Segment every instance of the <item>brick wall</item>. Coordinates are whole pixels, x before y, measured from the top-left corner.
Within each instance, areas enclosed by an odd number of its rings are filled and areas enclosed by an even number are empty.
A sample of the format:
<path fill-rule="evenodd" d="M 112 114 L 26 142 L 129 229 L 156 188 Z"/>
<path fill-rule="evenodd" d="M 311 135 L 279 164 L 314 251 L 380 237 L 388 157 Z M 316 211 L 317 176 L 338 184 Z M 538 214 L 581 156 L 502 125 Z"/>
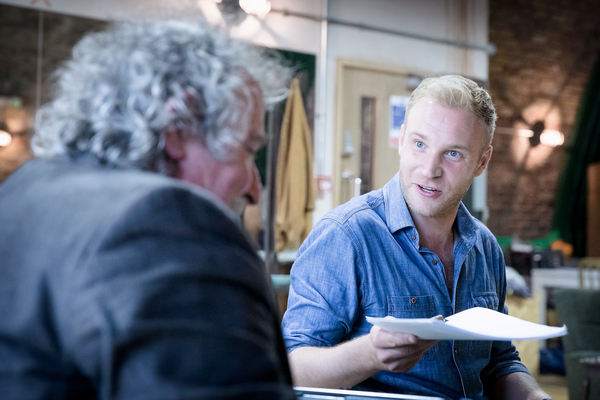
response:
<path fill-rule="evenodd" d="M 18 111 L 22 112 L 22 122 L 19 130 L 10 132 L 17 136 L 9 146 L 0 148 L 0 183 L 20 165 L 31 157 L 29 149 L 29 141 L 37 100 L 38 48 L 40 11 L 0 4 L 0 100 L 19 99 Z M 43 47 L 41 63 L 41 92 L 40 105 L 50 100 L 51 87 L 51 73 L 69 57 L 73 46 L 86 32 L 99 30 L 106 26 L 105 22 L 47 12 L 43 12 Z M 0 121 L 8 120 L 7 109 L 4 102 L 0 102 Z"/>
<path fill-rule="evenodd" d="M 554 119 L 565 136 L 565 145 L 569 144 L 579 101 L 600 46 L 600 0 L 489 0 L 489 40 L 497 46 L 497 54 L 490 57 L 490 90 L 499 115 L 498 127 L 512 128 L 536 118 Z M 527 138 L 497 132 L 493 140 L 494 152 L 488 171 L 488 203 L 490 210 L 489 227 L 496 236 L 516 236 L 524 240 L 539 238 L 550 234 L 558 181 L 567 150 L 566 146 L 554 148 L 542 145 L 531 147 Z M 554 109 L 549 116 L 546 109 Z M 535 118 L 528 114 L 537 112 Z"/>

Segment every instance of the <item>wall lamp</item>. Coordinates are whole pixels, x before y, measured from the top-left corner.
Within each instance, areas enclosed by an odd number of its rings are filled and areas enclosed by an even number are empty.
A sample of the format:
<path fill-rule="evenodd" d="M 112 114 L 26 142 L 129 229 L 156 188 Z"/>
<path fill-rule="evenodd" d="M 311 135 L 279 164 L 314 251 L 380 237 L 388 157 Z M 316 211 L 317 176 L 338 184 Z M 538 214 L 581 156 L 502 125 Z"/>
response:
<path fill-rule="evenodd" d="M 0 147 L 5 147 L 9 145 L 12 141 L 12 135 L 9 133 L 8 128 L 4 122 L 0 122 Z"/>
<path fill-rule="evenodd" d="M 564 142 L 564 134 L 558 130 L 545 129 L 545 125 L 543 121 L 538 121 L 531 126 L 531 129 L 518 129 L 497 127 L 495 132 L 503 134 L 516 135 L 529 138 L 530 147 L 535 147 L 540 144 L 552 147 L 562 146 Z"/>
<path fill-rule="evenodd" d="M 239 5 L 247 14 L 251 14 L 259 16 L 264 16 L 268 14 L 271 9 L 271 2 L 266 0 L 239 0 Z"/>
<path fill-rule="evenodd" d="M 256 15 L 261 17 L 267 15 L 271 9 L 271 2 L 267 0 L 215 0 L 218 6 L 222 13 L 227 13 L 231 14 L 239 12 L 241 10 L 248 14 Z"/>
<path fill-rule="evenodd" d="M 531 148 L 540 144 L 540 143 L 548 146 L 555 147 L 562 145 L 564 142 L 564 135 L 560 132 L 555 130 L 545 129 L 545 123 L 542 121 L 536 121 L 531 127 L 531 135 L 529 138 Z"/>

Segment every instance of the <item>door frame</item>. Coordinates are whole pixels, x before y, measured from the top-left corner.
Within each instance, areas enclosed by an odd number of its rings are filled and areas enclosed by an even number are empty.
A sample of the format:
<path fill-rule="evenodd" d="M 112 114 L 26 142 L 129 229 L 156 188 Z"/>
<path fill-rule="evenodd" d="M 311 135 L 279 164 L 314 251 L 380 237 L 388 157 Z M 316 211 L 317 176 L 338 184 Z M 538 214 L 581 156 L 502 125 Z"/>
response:
<path fill-rule="evenodd" d="M 343 131 L 344 87 L 345 74 L 348 69 L 358 69 L 370 72 L 379 72 L 405 76 L 409 74 L 424 78 L 432 74 L 431 72 L 426 72 L 416 69 L 396 65 L 351 58 L 336 58 L 335 89 L 335 97 L 334 134 L 333 199 L 333 208 L 341 204 L 342 173 L 341 160 L 341 156 L 343 149 L 343 145 L 344 135 Z"/>

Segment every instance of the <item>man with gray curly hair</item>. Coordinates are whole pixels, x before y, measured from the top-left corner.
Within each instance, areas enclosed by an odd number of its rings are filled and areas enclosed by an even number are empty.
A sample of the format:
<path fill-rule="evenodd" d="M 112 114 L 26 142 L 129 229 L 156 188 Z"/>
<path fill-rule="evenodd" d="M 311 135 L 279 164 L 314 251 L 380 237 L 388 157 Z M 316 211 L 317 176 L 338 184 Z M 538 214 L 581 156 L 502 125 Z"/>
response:
<path fill-rule="evenodd" d="M 460 76 L 451 75 L 425 79 L 413 93 L 409 101 L 399 143 L 400 168 L 398 174 L 381 189 L 360 196 L 333 210 L 316 225 L 300 249 L 292 270 L 288 307 L 283 319 L 283 331 L 296 384 L 301 386 L 346 387 L 456 399 L 543 399 L 548 397 L 539 387 L 520 360 L 514 345 L 503 341 L 482 341 L 424 340 L 407 333 L 389 332 L 367 322 L 365 317 L 430 318 L 439 315 L 446 317 L 474 307 L 484 307 L 505 313 L 506 277 L 502 252 L 494 236 L 483 224 L 472 217 L 461 201 L 475 177 L 482 174 L 490 160 L 496 113 L 489 94 L 474 82 Z"/>
<path fill-rule="evenodd" d="M 165 22 L 116 24 L 103 32 L 90 34 L 74 47 L 72 58 L 57 72 L 55 98 L 39 110 L 32 145 L 36 157 L 16 170 L 0 187 L 0 386 L 3 399 L 110 399 L 295 399 L 273 291 L 262 263 L 233 210 L 258 201 L 261 187 L 253 156 L 264 143 L 264 100 L 285 94 L 289 72 L 276 58 L 220 35 L 202 25 L 185 22 Z"/>

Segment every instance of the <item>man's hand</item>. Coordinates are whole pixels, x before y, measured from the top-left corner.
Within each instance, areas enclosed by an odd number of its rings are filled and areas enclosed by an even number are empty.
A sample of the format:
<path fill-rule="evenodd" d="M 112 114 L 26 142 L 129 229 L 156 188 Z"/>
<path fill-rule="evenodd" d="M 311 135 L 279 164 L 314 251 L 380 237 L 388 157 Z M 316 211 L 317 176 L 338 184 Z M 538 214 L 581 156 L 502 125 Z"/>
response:
<path fill-rule="evenodd" d="M 420 340 L 415 336 L 410 334 L 389 332 L 374 326 L 368 334 L 355 339 L 330 348 L 308 347 L 298 348 L 289 354 L 289 358 L 295 385 L 332 388 L 349 387 L 356 385 L 380 371 L 406 372 L 415 366 L 427 350 L 438 341 Z"/>
<path fill-rule="evenodd" d="M 426 351 L 438 342 L 437 340 L 421 340 L 411 334 L 385 331 L 377 326 L 373 326 L 369 335 L 373 348 L 373 355 L 376 361 L 380 366 L 379 370 L 386 370 L 392 372 L 406 372 L 413 368 L 420 360 Z"/>

